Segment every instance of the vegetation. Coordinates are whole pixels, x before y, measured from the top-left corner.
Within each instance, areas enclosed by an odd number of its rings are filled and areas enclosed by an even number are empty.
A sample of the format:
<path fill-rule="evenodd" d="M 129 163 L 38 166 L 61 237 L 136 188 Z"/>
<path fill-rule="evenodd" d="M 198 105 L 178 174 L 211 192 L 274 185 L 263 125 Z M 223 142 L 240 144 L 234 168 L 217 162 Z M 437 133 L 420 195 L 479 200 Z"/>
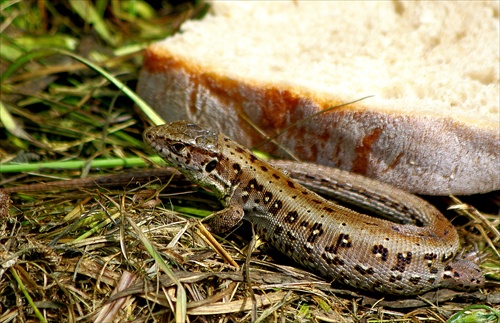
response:
<path fill-rule="evenodd" d="M 177 321 L 226 322 L 269 321 L 296 322 L 323 321 L 327 322 L 360 321 L 366 322 L 467 321 L 496 322 L 500 317 L 496 290 L 490 287 L 483 292 L 465 293 L 443 291 L 405 299 L 366 294 L 335 285 L 301 269 L 260 241 L 253 241 L 248 224 L 224 237 L 213 238 L 198 221 L 220 207 L 209 193 L 187 184 L 174 175 L 118 187 L 61 187 L 28 192 L 0 193 L 0 322 L 70 322 Z M 0 118 L 0 187 L 8 188 L 16 185 L 121 173 L 129 170 L 155 167 L 159 160 L 150 157 L 141 140 L 141 133 L 154 116 L 137 112 L 146 108 L 133 93 L 127 93 L 121 83 L 134 90 L 141 66 L 142 53 L 148 45 L 176 33 L 185 19 L 199 19 L 208 11 L 208 4 L 200 2 L 116 0 L 20 1 L 0 1 Z M 482 208 L 483 214 L 462 207 L 460 232 L 471 239 L 481 254 L 490 258 L 481 260 L 491 282 L 499 277 L 498 255 L 487 246 L 498 244 L 498 196 L 497 192 L 483 197 L 471 197 L 468 202 Z M 482 225 L 471 225 L 470 218 L 484 220 Z M 449 199 L 436 201 L 447 207 Z M 468 308 L 471 302 L 481 304 Z"/>

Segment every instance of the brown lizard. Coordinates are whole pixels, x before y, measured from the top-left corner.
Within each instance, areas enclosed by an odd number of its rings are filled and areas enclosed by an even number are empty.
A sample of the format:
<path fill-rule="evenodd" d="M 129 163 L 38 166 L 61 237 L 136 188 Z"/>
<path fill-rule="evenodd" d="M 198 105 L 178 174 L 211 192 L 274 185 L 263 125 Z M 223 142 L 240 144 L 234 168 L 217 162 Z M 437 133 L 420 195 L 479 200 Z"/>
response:
<path fill-rule="evenodd" d="M 324 199 L 292 179 L 284 172 L 257 158 L 248 150 L 222 134 L 214 133 L 184 121 L 173 123 L 148 129 L 144 133 L 144 139 L 169 164 L 175 167 L 193 182 L 212 190 L 226 208 L 218 212 L 210 225 L 215 230 L 226 230 L 245 218 L 254 225 L 258 234 L 282 252 L 304 266 L 330 279 L 362 289 L 392 294 L 408 295 L 421 293 L 439 287 L 467 290 L 482 286 L 484 278 L 478 266 L 474 262 L 456 257 L 460 246 L 456 229 L 440 212 L 426 202 L 417 197 L 385 184 L 353 174 L 315 165 L 291 167 L 287 172 L 294 171 L 303 174 L 298 177 L 302 182 L 325 192 L 336 191 L 346 199 L 373 209 L 381 207 L 389 211 L 382 211 L 388 218 L 403 221 L 400 224 L 358 213 Z"/>

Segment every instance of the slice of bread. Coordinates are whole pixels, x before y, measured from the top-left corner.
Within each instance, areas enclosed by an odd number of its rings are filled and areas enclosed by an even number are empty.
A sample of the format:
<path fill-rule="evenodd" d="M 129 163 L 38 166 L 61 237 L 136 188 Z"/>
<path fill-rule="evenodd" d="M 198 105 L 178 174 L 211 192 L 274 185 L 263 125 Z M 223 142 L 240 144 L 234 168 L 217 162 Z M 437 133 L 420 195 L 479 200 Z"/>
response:
<path fill-rule="evenodd" d="M 499 72 L 500 66 L 499 1 L 450 2 L 445 1 L 427 2 L 332 2 L 300 1 L 244 2 L 213 2 L 212 12 L 202 20 L 186 22 L 179 33 L 147 48 L 138 87 L 138 93 L 168 121 L 186 119 L 225 133 L 246 146 L 255 147 L 265 139 L 250 123 L 272 136 L 299 121 L 275 140 L 302 160 L 338 167 L 378 179 L 415 193 L 439 195 L 480 193 L 500 189 L 500 151 Z M 315 113 L 369 95 L 374 96 L 356 103 L 335 109 L 301 122 Z M 278 155 L 287 156 L 282 150 L 270 143 L 259 148 Z"/>

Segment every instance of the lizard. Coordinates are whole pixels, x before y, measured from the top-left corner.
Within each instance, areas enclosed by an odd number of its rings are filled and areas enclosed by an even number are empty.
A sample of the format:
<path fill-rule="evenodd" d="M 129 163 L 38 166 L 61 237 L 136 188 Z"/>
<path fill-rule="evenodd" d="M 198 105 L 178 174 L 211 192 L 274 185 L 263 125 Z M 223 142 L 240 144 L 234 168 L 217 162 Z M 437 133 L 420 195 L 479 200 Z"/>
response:
<path fill-rule="evenodd" d="M 424 200 L 386 184 L 351 173 L 315 165 L 281 164 L 286 170 L 280 170 L 257 158 L 252 152 L 220 133 L 209 131 L 187 121 L 177 121 L 172 123 L 149 128 L 143 134 L 144 141 L 170 165 L 176 168 L 194 183 L 211 190 L 225 208 L 216 212 L 212 221 L 208 225 L 211 230 L 217 232 L 226 231 L 244 219 L 250 221 L 258 235 L 296 262 L 332 281 L 365 290 L 396 295 L 417 295 L 436 288 L 448 288 L 460 290 L 473 290 L 484 286 L 484 276 L 476 263 L 458 256 L 460 245 L 458 234 L 454 226 L 436 209 Z M 332 193 L 368 208 L 377 210 L 389 219 L 378 218 L 357 212 L 330 201 L 307 189 L 305 185 L 328 194 Z M 294 172 L 299 178 L 295 182 L 287 173 Z"/>

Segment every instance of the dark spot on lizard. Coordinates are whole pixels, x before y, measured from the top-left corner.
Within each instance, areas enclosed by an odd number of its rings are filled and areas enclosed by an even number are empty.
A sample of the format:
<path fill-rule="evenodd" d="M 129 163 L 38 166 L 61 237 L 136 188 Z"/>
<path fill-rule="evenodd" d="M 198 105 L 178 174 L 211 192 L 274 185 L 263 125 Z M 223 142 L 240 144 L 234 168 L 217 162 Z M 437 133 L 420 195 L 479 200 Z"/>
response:
<path fill-rule="evenodd" d="M 443 254 L 442 258 L 442 262 L 445 262 L 452 258 L 454 255 L 452 251 L 448 256 L 445 254 Z"/>
<path fill-rule="evenodd" d="M 293 235 L 290 231 L 287 231 L 287 235 L 290 240 L 293 241 L 297 240 L 297 237 Z"/>
<path fill-rule="evenodd" d="M 329 207 L 324 207 L 323 209 L 327 212 L 331 213 L 335 211 L 331 208 Z"/>
<path fill-rule="evenodd" d="M 406 265 L 411 263 L 412 255 L 412 253 L 411 252 L 407 252 L 406 257 L 401 253 L 398 253 L 397 256 L 397 262 L 395 266 L 391 268 L 391 271 L 398 271 L 402 273 L 405 272 L 406 268 Z"/>
<path fill-rule="evenodd" d="M 342 266 L 346 263 L 343 260 L 336 256 L 336 257 L 333 258 L 332 263 L 334 265 Z"/>
<path fill-rule="evenodd" d="M 272 175 L 275 179 L 279 180 L 281 178 L 276 174 L 272 174 Z"/>
<path fill-rule="evenodd" d="M 294 189 L 295 187 L 294 183 L 292 181 L 288 180 L 287 183 L 289 187 Z"/>
<path fill-rule="evenodd" d="M 282 235 L 282 234 L 284 230 L 283 226 L 279 225 L 277 226 L 276 227 L 274 231 L 274 235 L 278 236 Z"/>
<path fill-rule="evenodd" d="M 263 202 L 264 204 L 268 204 L 272 199 L 273 198 L 273 194 L 270 192 L 264 192 L 263 197 Z"/>
<path fill-rule="evenodd" d="M 335 245 L 331 245 L 333 246 L 329 246 L 325 247 L 325 251 L 331 253 L 336 253 L 337 250 Z"/>
<path fill-rule="evenodd" d="M 339 235 L 337 242 L 337 246 L 345 248 L 350 248 L 352 245 L 351 241 L 348 239 L 350 239 L 348 234 L 343 234 L 343 233 Z"/>
<path fill-rule="evenodd" d="M 298 217 L 298 212 L 296 211 L 290 211 L 286 216 L 284 219 L 285 222 L 291 224 L 295 223 Z"/>
<path fill-rule="evenodd" d="M 342 270 L 339 274 L 339 280 L 345 284 L 349 284 L 349 276 L 343 271 Z"/>
<path fill-rule="evenodd" d="M 250 192 L 253 190 L 259 191 L 259 192 L 263 190 L 264 189 L 263 185 L 258 184 L 257 180 L 255 179 L 251 179 L 248 183 L 246 187 L 244 189 L 245 191 Z"/>
<path fill-rule="evenodd" d="M 282 208 L 283 202 L 279 200 L 277 200 L 273 202 L 269 209 L 269 212 L 275 216 L 279 213 Z"/>
<path fill-rule="evenodd" d="M 421 278 L 422 277 L 413 277 L 409 278 L 409 280 L 412 284 L 416 285 L 420 282 Z"/>
<path fill-rule="evenodd" d="M 311 174 L 305 174 L 304 176 L 309 179 L 311 180 L 315 180 L 316 179 L 315 176 L 309 175 Z"/>
<path fill-rule="evenodd" d="M 372 253 L 376 255 L 380 255 L 382 261 L 387 261 L 388 257 L 388 252 L 389 254 L 388 248 L 387 248 L 380 244 L 381 245 L 374 245 L 374 247 L 372 249 Z"/>
<path fill-rule="evenodd" d="M 264 165 L 260 166 L 260 167 L 263 172 L 267 172 L 268 170 L 269 169 L 265 166 Z"/>
<path fill-rule="evenodd" d="M 353 268 L 356 270 L 362 275 L 372 275 L 374 271 L 373 272 L 373 268 L 369 267 L 371 268 L 365 269 L 360 266 L 361 265 L 357 265 Z"/>
<path fill-rule="evenodd" d="M 401 281 L 402 279 L 402 275 L 396 275 L 398 276 L 391 275 L 390 279 L 389 280 L 390 282 Z"/>
<path fill-rule="evenodd" d="M 427 253 L 424 255 L 424 259 L 427 260 L 432 260 L 437 258 L 437 254 L 431 253 Z"/>
<path fill-rule="evenodd" d="M 311 227 L 310 231 L 311 233 L 308 237 L 306 241 L 312 243 L 314 243 L 318 237 L 319 237 L 323 234 L 324 230 L 322 228 L 322 223 L 316 223 Z"/>
<path fill-rule="evenodd" d="M 349 241 L 349 235 L 342 233 L 341 233 L 338 238 L 336 243 L 333 245 L 325 247 L 325 251 L 329 252 L 330 253 L 337 254 L 339 248 L 350 248 L 352 245 L 351 241 Z"/>

